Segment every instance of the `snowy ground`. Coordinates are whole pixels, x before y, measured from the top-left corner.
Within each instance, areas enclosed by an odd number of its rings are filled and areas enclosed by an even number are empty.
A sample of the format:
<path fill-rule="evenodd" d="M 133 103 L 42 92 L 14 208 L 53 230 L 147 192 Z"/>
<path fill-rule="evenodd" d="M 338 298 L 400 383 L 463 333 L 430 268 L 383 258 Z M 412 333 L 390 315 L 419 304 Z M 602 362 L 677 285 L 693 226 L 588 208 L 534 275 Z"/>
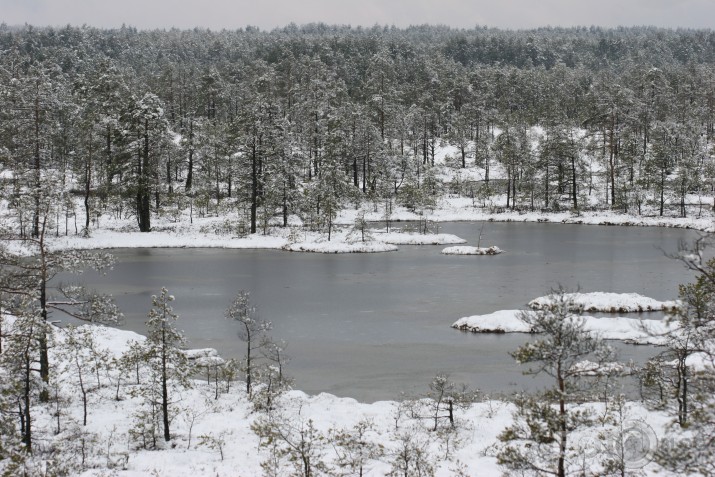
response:
<path fill-rule="evenodd" d="M 390 217 L 392 221 L 414 221 L 424 219 L 434 222 L 477 221 L 508 222 L 535 222 L 591 225 L 652 226 L 692 229 L 713 232 L 715 228 L 713 217 L 708 214 L 700 218 L 694 217 L 644 216 L 625 214 L 614 211 L 583 212 L 576 214 L 570 212 L 512 211 L 505 208 L 505 197 L 496 196 L 492 206 L 482 207 L 471 199 L 462 197 L 450 197 L 440 200 L 434 209 L 426 209 L 420 213 L 412 212 L 402 207 L 395 207 Z M 344 210 L 339 216 L 338 221 L 345 224 L 352 223 L 356 214 L 354 210 Z M 365 219 L 376 222 L 384 221 L 384 211 L 365 213 Z"/>
<path fill-rule="evenodd" d="M 67 222 L 62 221 L 48 232 L 48 241 L 53 249 L 92 249 L 166 247 L 225 248 L 242 249 L 284 249 L 327 252 L 386 251 L 395 249 L 376 244 L 368 245 L 354 245 L 363 239 L 354 228 L 355 218 L 363 212 L 365 219 L 377 226 L 385 224 L 385 212 L 379 209 L 343 209 L 336 219 L 336 228 L 329 242 L 326 233 L 307 231 L 298 217 L 291 216 L 288 229 L 274 224 L 253 234 L 239 234 L 239 220 L 229 217 L 189 217 L 186 211 L 178 217 L 153 217 L 151 233 L 139 233 L 134 217 L 118 218 L 103 215 L 99 223 L 91 222 L 90 237 L 82 237 L 81 227 L 74 224 L 74 218 Z M 498 207 L 474 207 L 472 199 L 454 197 L 441 200 L 434 209 L 427 209 L 418 213 L 396 205 L 389 216 L 391 232 L 372 228 L 366 241 L 397 245 L 441 245 L 466 243 L 464 239 L 448 234 L 441 234 L 433 230 L 425 234 L 416 233 L 413 228 L 403 226 L 403 222 L 428 221 L 435 230 L 440 222 L 461 221 L 536 222 L 566 224 L 652 226 L 687 228 L 705 231 L 715 231 L 715 223 L 712 217 L 688 218 L 635 216 L 606 211 L 584 213 L 577 215 L 567 212 L 528 212 L 506 211 Z M 0 217 L 10 215 L 5 201 L 0 203 Z M 81 208 L 77 206 L 77 223 L 83 223 Z M 495 203 L 501 202 L 498 196 Z"/>
<path fill-rule="evenodd" d="M 207 230 L 217 229 L 223 221 L 217 218 L 198 219 L 195 224 L 161 224 L 149 233 L 141 233 L 133 230 L 125 224 L 121 225 L 111 222 L 102 228 L 93 230 L 89 238 L 73 234 L 54 236 L 50 237 L 51 248 L 56 250 L 75 249 L 148 248 L 181 248 L 186 247 L 201 248 L 254 249 L 280 249 L 291 251 L 330 253 L 361 253 L 394 251 L 398 249 L 397 245 L 431 245 L 465 243 L 464 239 L 451 234 L 428 233 L 422 234 L 410 231 L 403 232 L 394 229 L 390 233 L 368 230 L 364 242 L 360 234 L 347 227 L 336 228 L 329 241 L 327 234 L 309 231 L 296 227 L 288 228 L 270 227 L 265 234 L 261 233 L 251 234 L 242 237 L 232 233 L 213 233 Z"/>
<path fill-rule="evenodd" d="M 62 433 L 55 435 L 56 418 L 51 407 L 36 411 L 35 436 L 46 436 L 45 446 L 52 444 L 69 445 L 82 435 L 87 446 L 86 471 L 76 475 L 132 477 L 167 476 L 178 477 L 213 476 L 254 476 L 265 475 L 261 465 L 270 459 L 269 448 L 259 446 L 260 440 L 250 427 L 265 418 L 265 414 L 254 411 L 240 384 L 235 382 L 229 391 L 215 395 L 214 384 L 196 379 L 192 388 L 174 396 L 180 410 L 172 421 L 172 440 L 160 450 L 140 450 L 128 436 L 134 424 L 134 415 L 141 405 L 141 398 L 131 396 L 132 384 L 127 382 L 119 388 L 120 400 L 116 400 L 116 375 L 109 371 L 101 374 L 101 387 L 91 393 L 87 427 L 81 427 L 81 404 L 79 399 L 71 399 L 61 413 Z M 361 420 L 371 423 L 364 439 L 381 447 L 381 456 L 367 461 L 365 476 L 383 476 L 389 473 L 406 440 L 420 448 L 427 463 L 433 467 L 437 476 L 470 475 L 498 476 L 503 473 L 495 458 L 499 445 L 497 436 L 511 422 L 514 406 L 508 402 L 484 399 L 456 412 L 456 430 L 448 433 L 431 431 L 432 421 L 410 417 L 403 404 L 391 401 L 363 404 L 352 399 L 323 394 L 308 396 L 298 391 L 291 391 L 283 396 L 274 415 L 290 424 L 290 432 L 300 433 L 314 426 L 314 462 L 319 459 L 329 468 L 325 475 L 338 475 L 337 457 L 340 450 L 333 437 L 336 431 L 354 429 Z M 615 428 L 603 418 L 594 428 L 572 434 L 572 443 L 583 458 L 598 459 L 614 444 Z M 84 325 L 94 333 L 97 350 L 108 352 L 107 363 L 128 348 L 129 343 L 144 338 L 131 332 L 89 325 Z M 625 409 L 627 419 L 653 430 L 658 437 L 665 436 L 669 417 L 659 412 L 649 412 L 637 403 L 628 403 Z M 66 393 L 77 392 L 70 370 L 58 380 Z M 595 403 L 580 405 L 605 418 L 606 414 L 603 404 Z M 278 475 L 292 475 L 292 463 L 285 458 L 279 465 Z M 643 469 L 647 475 L 655 475 L 658 465 L 645 461 Z M 56 344 L 63 342 L 62 331 L 56 330 Z M 584 374 L 589 373 L 588 363 L 583 363 Z M 62 361 L 52 355 L 54 365 Z"/>

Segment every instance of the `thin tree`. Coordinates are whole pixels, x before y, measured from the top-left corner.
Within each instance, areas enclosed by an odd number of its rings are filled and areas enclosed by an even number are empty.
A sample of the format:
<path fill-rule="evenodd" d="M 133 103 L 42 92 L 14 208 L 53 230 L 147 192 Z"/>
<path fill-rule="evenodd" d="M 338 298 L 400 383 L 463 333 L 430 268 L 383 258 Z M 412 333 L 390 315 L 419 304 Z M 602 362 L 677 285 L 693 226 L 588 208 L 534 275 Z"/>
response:
<path fill-rule="evenodd" d="M 580 309 L 562 288 L 552 293 L 551 305 L 540 310 L 522 312 L 520 318 L 540 337 L 517 349 L 512 355 L 518 363 L 530 365 L 525 374 L 545 374 L 553 379 L 553 385 L 540 396 L 523 396 L 518 400 L 514 423 L 505 429 L 498 438 L 506 444 L 497 456 L 499 463 L 512 472 L 532 472 L 565 477 L 569 471 L 571 452 L 569 436 L 574 430 L 591 425 L 591 418 L 587 412 L 575 409 L 571 406 L 583 397 L 583 371 L 576 364 L 586 359 L 595 360 L 600 364 L 612 358 L 611 349 L 600 340 L 584 329 L 584 322 L 580 317 Z"/>
<path fill-rule="evenodd" d="M 256 318 L 257 311 L 255 307 L 250 304 L 250 293 L 241 289 L 237 294 L 234 300 L 225 313 L 226 317 L 235 321 L 239 324 L 239 329 L 238 333 L 239 339 L 246 344 L 246 349 L 244 357 L 244 370 L 246 378 L 246 393 L 251 396 L 253 388 L 253 378 L 255 371 L 256 352 L 267 345 L 265 338 L 266 334 L 272 327 L 272 323 Z"/>
<path fill-rule="evenodd" d="M 191 369 L 186 356 L 180 349 L 187 343 L 182 333 L 175 327 L 174 323 L 178 317 L 174 312 L 170 304 L 174 300 L 174 296 L 169 294 L 167 288 L 162 288 L 160 296 L 152 295 L 152 308 L 149 313 L 147 323 L 148 333 L 145 345 L 145 354 L 146 362 L 158 378 L 158 383 L 150 382 L 147 386 L 159 386 L 161 414 L 163 427 L 163 436 L 166 442 L 171 439 L 170 424 L 172 417 L 170 413 L 170 405 L 173 401 L 169 391 L 190 386 L 189 375 Z"/>

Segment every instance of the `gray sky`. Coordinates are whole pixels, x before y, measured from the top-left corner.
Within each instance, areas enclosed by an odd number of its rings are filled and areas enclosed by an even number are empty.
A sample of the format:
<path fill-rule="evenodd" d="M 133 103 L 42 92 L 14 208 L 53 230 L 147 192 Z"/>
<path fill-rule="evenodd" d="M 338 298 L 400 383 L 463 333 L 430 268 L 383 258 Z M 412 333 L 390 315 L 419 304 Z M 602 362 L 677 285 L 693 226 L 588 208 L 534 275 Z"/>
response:
<path fill-rule="evenodd" d="M 555 26 L 592 25 L 611 26 L 651 25 L 667 27 L 714 28 L 715 24 L 715 0 L 437 0 L 0 0 L 0 21 L 13 25 L 23 24 L 63 26 L 67 24 L 78 25 L 86 24 L 101 27 L 117 27 L 125 24 L 142 28 L 191 28 L 196 26 L 214 29 L 232 29 L 253 25 L 267 30 L 293 22 L 297 24 L 316 22 L 370 26 L 375 24 L 403 26 L 428 23 L 470 28 L 478 24 L 504 28 L 527 28 L 550 25 Z"/>

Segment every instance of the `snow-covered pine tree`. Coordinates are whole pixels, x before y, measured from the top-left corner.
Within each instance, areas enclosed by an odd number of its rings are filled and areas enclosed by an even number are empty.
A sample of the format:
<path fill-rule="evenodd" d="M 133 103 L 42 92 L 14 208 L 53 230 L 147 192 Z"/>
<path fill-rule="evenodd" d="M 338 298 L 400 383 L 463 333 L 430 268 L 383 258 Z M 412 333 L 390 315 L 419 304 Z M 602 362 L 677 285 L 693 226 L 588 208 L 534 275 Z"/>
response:
<path fill-rule="evenodd" d="M 528 365 L 527 374 L 545 374 L 551 378 L 553 384 L 542 393 L 520 396 L 514 416 L 514 422 L 501 433 L 499 438 L 503 445 L 497 456 L 499 463 L 510 472 L 517 472 L 532 475 L 548 474 L 563 477 L 569 474 L 577 464 L 579 451 L 569 438 L 574 431 L 592 425 L 592 417 L 587 411 L 573 407 L 584 398 L 583 372 L 575 365 L 586 358 L 602 363 L 612 359 L 612 350 L 601 340 L 585 330 L 583 321 L 577 307 L 562 288 L 551 294 L 553 305 L 537 311 L 525 311 L 519 316 L 539 336 L 516 350 L 512 355 L 518 363 Z"/>
<path fill-rule="evenodd" d="M 225 313 L 226 318 L 236 321 L 239 325 L 239 338 L 245 343 L 246 347 L 243 363 L 243 369 L 246 379 L 246 392 L 250 399 L 253 391 L 253 379 L 256 373 L 256 359 L 259 357 L 255 354 L 267 345 L 266 334 L 272 327 L 272 323 L 256 318 L 257 310 L 250 302 L 250 293 L 241 289 L 236 295 L 232 303 Z"/>
<path fill-rule="evenodd" d="M 182 349 L 186 343 L 184 336 L 176 327 L 174 323 L 178 317 L 169 303 L 174 302 L 174 296 L 169 294 L 167 288 L 162 288 L 159 296 L 152 296 L 152 308 L 148 314 L 147 329 L 147 339 L 141 344 L 142 354 L 148 373 L 148 379 L 139 385 L 139 393 L 145 400 L 144 411 L 139 413 L 138 429 L 145 429 L 137 437 L 146 445 L 157 446 L 156 435 L 162 434 L 165 441 L 171 440 L 170 424 L 174 413 L 173 405 L 180 400 L 181 391 L 191 387 L 190 373 L 193 371 L 188 359 Z M 145 439 L 146 434 L 151 439 Z"/>
<path fill-rule="evenodd" d="M 673 445 L 660 447 L 656 456 L 660 464 L 675 473 L 698 472 L 703 475 L 715 475 L 715 259 L 703 259 L 703 249 L 711 244 L 709 236 L 696 241 L 691 250 L 682 250 L 681 259 L 685 265 L 698 274 L 694 283 L 680 286 L 680 307 L 672 318 L 677 324 L 667 342 L 668 349 L 665 357 L 674 369 L 667 374 L 666 386 L 677 403 L 674 433 L 676 439 Z"/>

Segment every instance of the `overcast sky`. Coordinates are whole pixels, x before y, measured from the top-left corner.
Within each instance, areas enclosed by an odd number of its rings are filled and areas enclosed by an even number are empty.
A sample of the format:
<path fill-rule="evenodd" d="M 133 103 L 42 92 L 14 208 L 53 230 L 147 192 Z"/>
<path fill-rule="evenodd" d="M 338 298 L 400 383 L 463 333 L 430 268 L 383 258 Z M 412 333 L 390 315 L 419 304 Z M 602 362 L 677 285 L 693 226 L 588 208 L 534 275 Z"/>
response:
<path fill-rule="evenodd" d="M 290 23 L 303 24 L 313 22 L 370 26 L 374 24 L 404 26 L 429 23 L 469 28 L 478 25 L 517 29 L 544 26 L 596 25 L 610 27 L 616 26 L 649 25 L 668 27 L 713 28 L 715 24 L 715 0 L 435 0 L 0 0 L 0 21 L 10 25 L 24 24 L 61 26 L 86 24 L 101 27 L 116 27 L 126 24 L 142 29 L 153 28 L 191 28 L 196 26 L 214 29 L 234 29 L 251 25 L 267 30 Z"/>

